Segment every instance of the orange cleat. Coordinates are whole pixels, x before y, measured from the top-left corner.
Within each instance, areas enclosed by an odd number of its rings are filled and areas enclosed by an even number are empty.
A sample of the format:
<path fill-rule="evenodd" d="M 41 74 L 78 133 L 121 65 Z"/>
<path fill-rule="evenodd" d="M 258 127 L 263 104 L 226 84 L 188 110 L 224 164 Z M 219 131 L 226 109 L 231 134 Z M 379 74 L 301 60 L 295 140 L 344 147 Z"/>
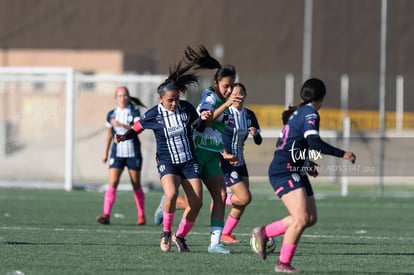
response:
<path fill-rule="evenodd" d="M 143 216 L 138 216 L 138 218 L 137 225 L 142 226 L 140 225 L 145 225 L 146 223 L 146 219 L 145 215 Z"/>
<path fill-rule="evenodd" d="M 236 239 L 234 235 L 230 234 L 222 234 L 221 239 L 222 242 L 225 243 L 238 243 L 241 241 L 237 239 Z"/>

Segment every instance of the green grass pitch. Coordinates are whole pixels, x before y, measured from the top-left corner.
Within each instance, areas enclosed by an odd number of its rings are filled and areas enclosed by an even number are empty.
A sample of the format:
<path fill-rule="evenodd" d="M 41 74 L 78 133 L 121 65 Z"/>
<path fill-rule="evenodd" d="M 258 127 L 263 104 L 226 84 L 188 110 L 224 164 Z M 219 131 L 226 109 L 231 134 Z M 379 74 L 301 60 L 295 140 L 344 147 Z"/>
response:
<path fill-rule="evenodd" d="M 270 188 L 253 192 L 253 199 L 234 233 L 243 242 L 227 246 L 233 252 L 229 255 L 207 254 L 209 240 L 209 192 L 204 193 L 204 205 L 195 226 L 186 239 L 192 252 L 179 254 L 174 246 L 168 254 L 161 252 L 159 246 L 161 227 L 154 224 L 152 215 L 162 193 L 153 191 L 146 193 L 147 226 L 135 226 L 136 212 L 132 192 L 119 190 L 110 225 L 104 226 L 97 223 L 94 218 L 101 213 L 103 193 L 80 191 L 67 192 L 58 190 L 0 189 L 0 275 L 17 269 L 25 274 L 210 274 L 273 274 L 279 248 L 264 261 L 251 251 L 249 244 L 250 233 L 253 227 L 271 222 L 284 216 L 286 212 L 279 199 L 274 196 Z M 293 265 L 305 274 L 414 274 L 414 198 L 400 198 L 350 197 L 328 196 L 317 198 L 319 221 L 315 226 L 306 230 L 299 244 Z M 177 211 L 173 230 L 177 228 L 182 212 Z"/>

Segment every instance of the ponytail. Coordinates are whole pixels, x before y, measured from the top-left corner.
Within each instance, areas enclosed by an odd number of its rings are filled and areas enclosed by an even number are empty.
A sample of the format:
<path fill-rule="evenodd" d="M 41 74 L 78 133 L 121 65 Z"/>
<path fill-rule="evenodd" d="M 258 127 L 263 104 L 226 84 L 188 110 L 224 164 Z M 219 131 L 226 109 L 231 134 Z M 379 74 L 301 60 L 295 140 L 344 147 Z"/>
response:
<path fill-rule="evenodd" d="M 130 103 L 135 106 L 137 107 L 141 107 L 139 106 L 146 108 L 146 107 L 139 98 L 133 97 L 130 96 L 129 99 Z"/>
<path fill-rule="evenodd" d="M 185 55 L 184 59 L 189 65 L 194 67 L 195 70 L 202 69 L 217 69 L 214 76 L 214 80 L 218 82 L 225 77 L 231 77 L 236 78 L 236 71 L 234 65 L 226 65 L 222 66 L 216 59 L 211 56 L 205 46 L 201 45 L 196 49 L 193 49 L 188 46 L 185 51 Z"/>
<path fill-rule="evenodd" d="M 304 83 L 301 88 L 300 94 L 302 101 L 300 104 L 293 106 L 289 106 L 287 110 L 285 110 L 282 114 L 282 120 L 284 125 L 286 125 L 288 121 L 291 116 L 296 110 L 302 106 L 307 104 L 313 101 L 318 101 L 322 99 L 323 99 L 326 94 L 326 89 L 325 85 L 322 80 L 315 78 L 311 78 L 304 82 Z"/>
<path fill-rule="evenodd" d="M 193 65 L 191 64 L 185 64 L 181 61 L 174 67 L 170 69 L 169 75 L 165 81 L 158 87 L 157 91 L 160 96 L 164 95 L 166 91 L 171 90 L 175 90 L 185 94 L 187 89 L 187 85 L 196 84 L 198 83 L 198 79 L 196 75 L 189 71 Z"/>

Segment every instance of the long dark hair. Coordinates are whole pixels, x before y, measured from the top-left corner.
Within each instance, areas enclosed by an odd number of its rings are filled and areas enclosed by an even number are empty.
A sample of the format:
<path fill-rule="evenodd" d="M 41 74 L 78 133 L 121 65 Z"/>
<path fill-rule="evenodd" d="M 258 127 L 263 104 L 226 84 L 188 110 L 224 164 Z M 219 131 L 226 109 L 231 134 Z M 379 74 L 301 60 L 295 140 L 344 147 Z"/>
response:
<path fill-rule="evenodd" d="M 175 90 L 183 94 L 185 94 L 187 90 L 187 85 L 194 85 L 198 83 L 198 79 L 194 72 L 190 72 L 193 66 L 192 64 L 185 64 L 182 60 L 178 64 L 173 67 L 170 67 L 169 74 L 168 78 L 164 82 L 160 84 L 157 90 L 158 94 L 162 97 L 166 91 L 171 90 Z"/>
<path fill-rule="evenodd" d="M 285 110 L 282 114 L 282 119 L 284 126 L 288 121 L 291 115 L 300 107 L 309 103 L 313 101 L 317 101 L 323 98 L 326 94 L 326 89 L 325 85 L 322 80 L 315 78 L 311 78 L 307 80 L 306 80 L 302 86 L 300 92 L 300 94 L 302 101 L 300 104 L 293 106 L 289 106 L 287 110 Z"/>
<path fill-rule="evenodd" d="M 221 65 L 216 59 L 211 56 L 205 46 L 201 45 L 196 49 L 194 49 L 188 46 L 185 51 L 185 55 L 184 60 L 191 66 L 196 70 L 201 69 L 216 69 L 215 76 L 214 74 L 214 79 L 217 83 L 220 80 L 225 77 L 229 77 L 236 78 L 236 68 L 232 65 Z"/>

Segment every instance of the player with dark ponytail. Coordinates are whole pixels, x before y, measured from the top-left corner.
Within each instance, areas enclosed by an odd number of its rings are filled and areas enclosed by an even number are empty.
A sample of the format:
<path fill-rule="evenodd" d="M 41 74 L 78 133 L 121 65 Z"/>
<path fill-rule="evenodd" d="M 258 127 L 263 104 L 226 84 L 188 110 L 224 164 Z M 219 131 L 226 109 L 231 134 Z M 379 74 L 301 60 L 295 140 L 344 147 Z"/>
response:
<path fill-rule="evenodd" d="M 163 230 L 161 234 L 160 249 L 165 252 L 170 250 L 171 242 L 175 243 L 178 248 L 179 252 L 191 252 L 184 239 L 193 226 L 202 204 L 202 185 L 199 170 L 199 165 L 195 155 L 192 135 L 194 127 L 202 132 L 205 122 L 213 115 L 207 110 L 198 114 L 192 104 L 185 100 L 180 99 L 180 95 L 185 93 L 188 86 L 198 82 L 197 76 L 191 72 L 192 66 L 181 62 L 171 70 L 168 77 L 157 89 L 159 103 L 147 111 L 142 119 L 136 122 L 131 129 L 123 135 L 115 135 L 115 141 L 119 142 L 131 139 L 145 129 L 153 130 L 156 142 L 156 156 L 157 166 L 164 193 L 165 200 L 163 204 Z M 184 211 L 176 233 L 172 235 L 172 229 L 176 208 L 176 203 L 180 185 L 184 190 L 188 203 Z"/>
<path fill-rule="evenodd" d="M 201 93 L 201 99 L 197 108 L 199 112 L 207 110 L 213 112 L 212 122 L 202 131 L 195 131 L 194 138 L 197 158 L 200 164 L 201 177 L 211 196 L 212 200 L 211 217 L 210 244 L 208 248 L 208 253 L 218 253 L 227 254 L 231 252 L 221 244 L 221 237 L 224 225 L 225 206 L 226 196 L 226 187 L 223 172 L 220 166 L 220 153 L 227 160 L 234 161 L 238 159 L 234 156 L 225 152 L 222 136 L 228 117 L 228 109 L 235 101 L 239 102 L 240 98 L 232 94 L 233 87 L 236 77 L 236 71 L 233 65 L 226 65 L 222 66 L 215 58 L 211 57 L 207 50 L 203 45 L 195 49 L 188 47 L 185 52 L 186 61 L 197 69 L 216 69 L 212 85 Z"/>
<path fill-rule="evenodd" d="M 317 78 L 310 78 L 303 84 L 300 94 L 302 101 L 299 105 L 292 107 L 282 113 L 284 127 L 276 145 L 276 150 L 272 161 L 269 167 L 269 179 L 275 193 L 282 201 L 287 209 L 289 215 L 264 226 L 254 228 L 253 233 L 258 241 L 258 251 L 261 258 L 266 260 L 266 243 L 269 237 L 284 235 L 280 250 L 279 258 L 275 267 L 275 272 L 287 272 L 291 273 L 298 272 L 291 264 L 300 238 L 305 229 L 317 223 L 317 212 L 313 189 L 308 178 L 307 173 L 312 176 L 317 176 L 318 172 L 314 162 L 322 153 L 346 159 L 354 164 L 356 158 L 353 152 L 346 152 L 340 149 L 336 148 L 321 140 L 319 133 L 320 118 L 318 112 L 323 102 L 326 92 L 325 84 Z"/>

